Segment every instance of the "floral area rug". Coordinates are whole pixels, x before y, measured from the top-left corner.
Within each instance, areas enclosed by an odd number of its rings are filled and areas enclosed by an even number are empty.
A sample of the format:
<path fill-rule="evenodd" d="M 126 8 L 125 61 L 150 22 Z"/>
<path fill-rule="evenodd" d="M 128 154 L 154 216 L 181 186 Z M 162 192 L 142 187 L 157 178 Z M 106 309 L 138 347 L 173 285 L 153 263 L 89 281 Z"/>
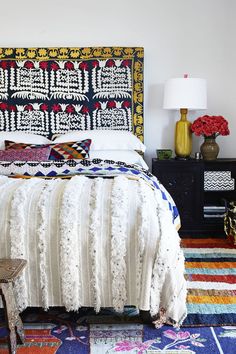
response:
<path fill-rule="evenodd" d="M 164 326 L 160 329 L 156 329 L 151 325 L 146 325 L 138 323 L 135 309 L 128 309 L 126 315 L 129 320 L 125 321 L 117 316 L 107 313 L 102 316 L 91 314 L 90 321 L 86 315 L 79 318 L 73 313 L 64 312 L 60 309 L 53 309 L 43 316 L 43 312 L 39 312 L 34 309 L 30 309 L 23 314 L 25 333 L 25 345 L 18 345 L 17 354 L 51 354 L 55 353 L 59 354 L 103 354 L 116 353 L 143 354 L 147 353 L 184 354 L 234 354 L 236 346 L 236 327 L 231 326 L 213 327 L 185 327 L 178 330 L 170 326 Z M 0 354 L 8 354 L 6 342 L 7 331 L 4 327 L 0 327 Z M 117 323 L 102 323 L 106 317 L 109 321 L 108 317 Z M 91 321 L 96 322 L 96 318 L 98 323 L 88 323 Z"/>

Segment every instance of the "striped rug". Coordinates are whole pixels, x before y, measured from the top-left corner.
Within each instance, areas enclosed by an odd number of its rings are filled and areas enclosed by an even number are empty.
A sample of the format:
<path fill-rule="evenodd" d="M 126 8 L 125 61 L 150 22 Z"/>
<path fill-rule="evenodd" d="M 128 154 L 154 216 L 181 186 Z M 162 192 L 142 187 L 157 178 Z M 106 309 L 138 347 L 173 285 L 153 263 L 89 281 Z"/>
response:
<path fill-rule="evenodd" d="M 187 303 L 188 315 L 184 323 L 185 326 L 198 325 L 208 325 L 212 326 L 227 325 L 236 325 L 236 249 L 227 239 L 214 239 L 209 238 L 205 239 L 183 239 L 181 241 L 185 256 L 186 277 L 188 290 Z"/>

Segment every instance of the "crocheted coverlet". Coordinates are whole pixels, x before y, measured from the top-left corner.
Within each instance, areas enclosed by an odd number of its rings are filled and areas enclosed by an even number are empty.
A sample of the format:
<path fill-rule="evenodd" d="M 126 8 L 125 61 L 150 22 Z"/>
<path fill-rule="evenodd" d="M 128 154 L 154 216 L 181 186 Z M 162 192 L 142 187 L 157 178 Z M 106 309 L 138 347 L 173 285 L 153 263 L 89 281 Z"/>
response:
<path fill-rule="evenodd" d="M 175 222 L 178 218 L 174 202 L 167 192 L 151 174 L 132 165 L 111 162 L 83 160 L 79 162 L 53 162 L 62 176 L 62 169 L 65 175 L 71 174 L 70 178 L 22 178 L 0 177 L 0 223 L 2 230 L 0 240 L 0 257 L 25 258 L 28 263 L 24 274 L 16 281 L 15 288 L 18 303 L 21 310 L 29 306 L 41 306 L 46 309 L 50 306 L 65 306 L 67 310 L 77 310 L 82 306 L 93 306 L 98 312 L 101 307 L 113 307 L 120 312 L 125 305 L 134 305 L 143 310 L 150 310 L 152 315 L 165 314 L 160 321 L 180 325 L 186 315 L 186 283 L 184 279 L 184 258 L 180 245 L 180 241 Z M 29 177 L 32 165 L 20 162 L 20 169 L 26 169 Z M 41 163 L 41 172 L 47 173 L 51 167 L 45 163 Z M 68 164 L 74 165 L 71 170 Z"/>

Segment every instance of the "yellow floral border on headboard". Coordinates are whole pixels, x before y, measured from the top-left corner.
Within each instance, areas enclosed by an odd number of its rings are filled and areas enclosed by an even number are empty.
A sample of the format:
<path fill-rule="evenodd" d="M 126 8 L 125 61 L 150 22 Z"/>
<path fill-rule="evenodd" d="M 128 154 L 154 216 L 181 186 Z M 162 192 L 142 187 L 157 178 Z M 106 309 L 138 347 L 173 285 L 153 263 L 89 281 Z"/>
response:
<path fill-rule="evenodd" d="M 20 60 L 32 60 L 36 61 L 47 60 L 64 60 L 69 59 L 73 60 L 80 59 L 84 60 L 89 59 L 107 59 L 112 58 L 131 59 L 133 62 L 133 76 L 132 74 L 133 82 L 133 132 L 142 142 L 144 137 L 143 128 L 143 68 L 144 48 L 140 47 L 84 47 L 80 48 L 76 47 L 59 47 L 39 48 L 35 48 L 0 48 L 0 60 L 11 60 L 15 61 Z"/>

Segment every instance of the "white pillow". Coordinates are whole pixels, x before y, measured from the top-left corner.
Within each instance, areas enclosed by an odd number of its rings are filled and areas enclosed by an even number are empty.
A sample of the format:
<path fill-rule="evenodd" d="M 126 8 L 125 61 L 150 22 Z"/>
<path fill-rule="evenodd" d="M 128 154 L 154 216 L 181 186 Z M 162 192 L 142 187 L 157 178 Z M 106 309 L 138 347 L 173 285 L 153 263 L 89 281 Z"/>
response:
<path fill-rule="evenodd" d="M 90 151 L 95 150 L 136 150 L 140 151 L 145 152 L 146 146 L 132 133 L 127 131 L 111 130 L 86 130 L 82 131 L 76 131 L 68 133 L 61 135 L 54 140 L 54 142 L 59 143 L 73 141 L 83 140 L 88 138 L 92 140 L 91 146 L 90 147 Z"/>
<path fill-rule="evenodd" d="M 51 141 L 45 137 L 40 135 L 17 131 L 15 132 L 0 132 L 0 148 L 1 150 L 5 149 L 5 146 L 4 141 L 7 140 L 12 141 L 17 143 L 42 144 L 47 144 L 51 143 Z"/>
<path fill-rule="evenodd" d="M 131 150 L 90 150 L 90 159 L 99 158 L 105 160 L 105 159 L 124 162 L 128 164 L 136 164 L 140 166 L 145 169 L 149 169 L 146 163 L 140 154 L 135 151 Z"/>

